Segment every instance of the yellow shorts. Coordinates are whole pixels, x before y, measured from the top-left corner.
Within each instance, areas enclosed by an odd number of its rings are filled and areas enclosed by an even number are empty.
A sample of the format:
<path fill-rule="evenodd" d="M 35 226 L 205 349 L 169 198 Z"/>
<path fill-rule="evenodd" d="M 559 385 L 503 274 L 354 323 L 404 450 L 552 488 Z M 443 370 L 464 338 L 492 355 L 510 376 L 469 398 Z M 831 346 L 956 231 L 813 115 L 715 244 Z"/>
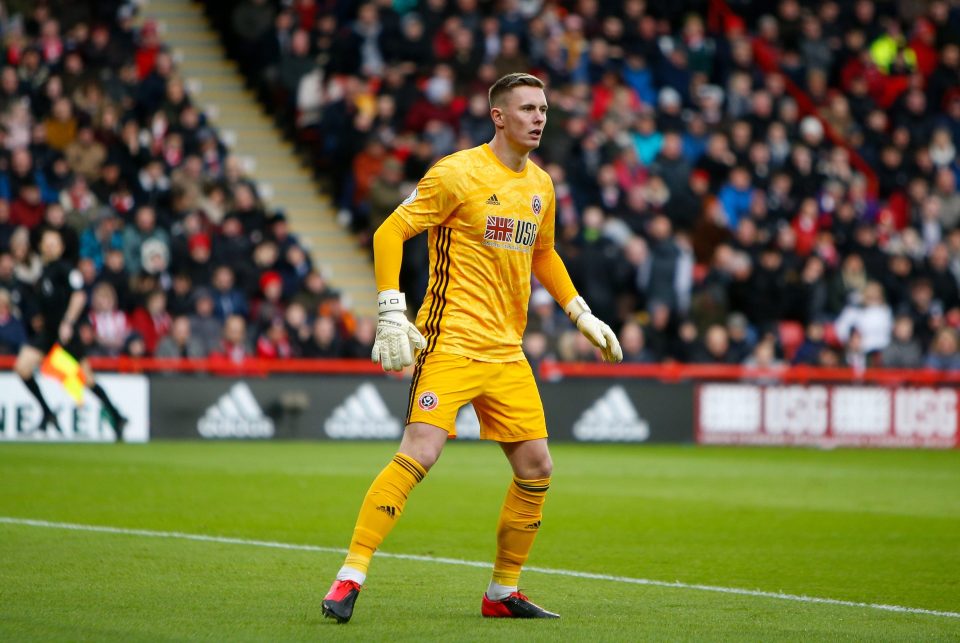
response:
<path fill-rule="evenodd" d="M 460 408 L 472 401 L 480 423 L 480 438 L 502 442 L 515 442 L 548 437 L 542 404 L 530 364 L 525 360 L 502 363 L 478 361 L 467 357 L 452 354 L 431 352 L 418 357 L 411 385 L 406 423 L 420 422 L 436 426 L 448 431 L 451 437 L 456 437 L 455 421 Z"/>

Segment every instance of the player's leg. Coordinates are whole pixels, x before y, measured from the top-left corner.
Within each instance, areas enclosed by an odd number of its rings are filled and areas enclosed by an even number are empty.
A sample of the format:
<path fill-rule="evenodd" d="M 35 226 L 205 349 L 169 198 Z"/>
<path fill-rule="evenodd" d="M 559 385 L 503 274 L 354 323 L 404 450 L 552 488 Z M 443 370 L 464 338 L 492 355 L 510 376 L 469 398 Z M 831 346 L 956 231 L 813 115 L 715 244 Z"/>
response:
<path fill-rule="evenodd" d="M 41 428 L 49 424 L 53 425 L 56 429 L 60 429 L 56 416 L 50 408 L 41 391 L 35 376 L 36 371 L 42 362 L 44 354 L 40 349 L 26 343 L 21 348 L 15 361 L 14 370 L 18 374 L 29 391 L 37 401 L 42 411 Z"/>
<path fill-rule="evenodd" d="M 84 358 L 80 360 L 80 366 L 83 373 L 87 387 L 99 398 L 111 424 L 115 431 L 118 442 L 122 440 L 124 428 L 129 421 L 116 407 L 100 384 L 96 381 L 94 372 L 88 359 Z M 71 354 L 76 354 L 71 350 Z"/>
<path fill-rule="evenodd" d="M 528 557 L 541 524 L 543 508 L 552 473 L 553 466 L 547 443 L 542 405 L 528 363 L 504 364 L 504 375 L 473 404 L 481 418 L 482 437 L 497 440 L 511 465 L 513 473 L 499 517 L 497 531 L 497 550 L 492 578 L 482 602 L 483 616 L 519 618 L 554 618 L 558 616 L 530 602 L 518 589 L 520 573 Z M 511 397 L 505 397 L 500 388 L 511 391 Z M 510 399 L 508 404 L 495 402 Z"/>
<path fill-rule="evenodd" d="M 355 601 L 364 582 L 373 555 L 401 516 L 410 492 L 425 476 L 430 467 L 436 462 L 448 438 L 448 432 L 438 427 L 422 423 L 413 423 L 406 427 L 398 452 L 374 480 L 363 499 L 346 558 L 333 584 L 321 603 L 324 616 L 335 618 L 339 623 L 345 623 L 351 618 Z"/>
<path fill-rule="evenodd" d="M 322 605 L 324 614 L 335 618 L 342 623 L 350 620 L 354 603 L 366 576 L 372 556 L 402 514 L 409 493 L 423 478 L 439 457 L 450 434 L 455 432 L 456 411 L 480 388 L 475 382 L 478 377 L 465 357 L 439 354 L 421 355 L 412 379 L 407 424 L 398 452 L 372 483 L 362 503 L 346 559 Z"/>

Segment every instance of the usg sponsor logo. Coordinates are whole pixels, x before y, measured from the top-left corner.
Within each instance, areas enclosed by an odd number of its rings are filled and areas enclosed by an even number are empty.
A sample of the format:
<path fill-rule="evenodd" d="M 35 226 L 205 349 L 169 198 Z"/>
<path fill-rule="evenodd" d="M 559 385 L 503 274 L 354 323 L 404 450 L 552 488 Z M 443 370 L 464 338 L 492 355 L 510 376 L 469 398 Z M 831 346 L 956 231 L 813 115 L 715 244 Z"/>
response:
<path fill-rule="evenodd" d="M 574 438 L 580 441 L 619 441 L 642 442 L 647 440 L 650 435 L 649 423 L 641 418 L 623 387 L 618 385 L 611 388 L 585 411 L 573 426 Z"/>
<path fill-rule="evenodd" d="M 265 415 L 246 382 L 237 382 L 210 407 L 198 421 L 197 426 L 198 433 L 205 438 L 271 438 L 274 434 L 275 429 L 273 420 Z"/>
<path fill-rule="evenodd" d="M 382 439 L 399 437 L 401 432 L 400 422 L 391 415 L 377 389 L 370 383 L 364 383 L 335 409 L 330 417 L 325 421 L 324 430 L 328 437 L 335 439 Z"/>

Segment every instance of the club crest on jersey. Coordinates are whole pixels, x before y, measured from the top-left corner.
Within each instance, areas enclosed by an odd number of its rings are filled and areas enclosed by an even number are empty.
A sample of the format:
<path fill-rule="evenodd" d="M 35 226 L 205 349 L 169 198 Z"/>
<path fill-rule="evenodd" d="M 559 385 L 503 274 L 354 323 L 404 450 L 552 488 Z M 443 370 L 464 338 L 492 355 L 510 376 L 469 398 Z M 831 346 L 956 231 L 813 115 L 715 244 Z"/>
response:
<path fill-rule="evenodd" d="M 540 195 L 534 195 L 532 199 L 531 207 L 534 215 L 539 216 L 541 212 L 542 208 L 542 201 Z"/>
<path fill-rule="evenodd" d="M 420 394 L 417 401 L 419 408 L 424 411 L 432 411 L 438 406 L 439 400 L 436 394 L 429 391 L 427 391 Z"/>

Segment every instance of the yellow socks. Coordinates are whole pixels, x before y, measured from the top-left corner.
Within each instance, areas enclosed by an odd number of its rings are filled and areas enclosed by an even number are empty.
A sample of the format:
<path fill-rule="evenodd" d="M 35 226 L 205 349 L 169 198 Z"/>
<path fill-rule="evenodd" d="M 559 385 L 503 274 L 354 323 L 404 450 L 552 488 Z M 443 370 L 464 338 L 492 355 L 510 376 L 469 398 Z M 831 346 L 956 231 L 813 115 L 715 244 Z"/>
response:
<path fill-rule="evenodd" d="M 337 578 L 341 580 L 352 580 L 363 584 L 372 556 L 401 515 L 409 493 L 417 483 L 422 481 L 427 472 L 418 462 L 406 455 L 397 453 L 389 464 L 384 468 L 371 485 L 362 503 L 346 559 Z"/>
<path fill-rule="evenodd" d="M 527 480 L 514 477 L 509 487 L 499 520 L 497 534 L 497 553 L 494 566 L 492 585 L 508 588 L 516 589 L 522 566 L 525 562 L 531 549 L 541 522 L 543 505 L 546 493 L 549 488 L 550 478 Z M 489 596 L 495 601 L 500 597 Z"/>

